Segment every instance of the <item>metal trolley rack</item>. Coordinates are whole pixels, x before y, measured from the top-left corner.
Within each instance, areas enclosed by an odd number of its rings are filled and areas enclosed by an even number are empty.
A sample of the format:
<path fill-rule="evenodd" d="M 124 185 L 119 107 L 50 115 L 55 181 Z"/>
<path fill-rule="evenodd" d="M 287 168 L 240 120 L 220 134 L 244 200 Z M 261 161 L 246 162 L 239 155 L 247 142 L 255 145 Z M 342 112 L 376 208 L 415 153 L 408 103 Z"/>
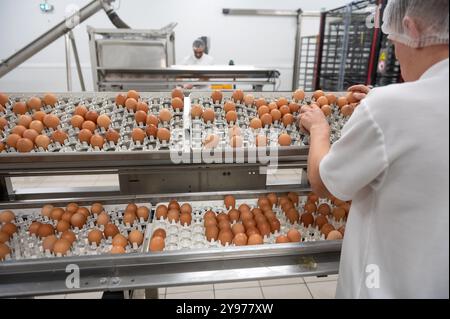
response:
<path fill-rule="evenodd" d="M 255 197 L 269 192 L 282 193 L 293 190 L 305 196 L 310 190 L 305 174 L 297 185 L 271 187 L 266 185 L 266 165 L 249 163 L 235 164 L 173 164 L 168 151 L 137 151 L 129 152 L 53 153 L 32 153 L 26 154 L 0 153 L 0 170 L 2 198 L 0 210 L 13 209 L 37 208 L 46 203 L 62 206 L 74 201 L 83 206 L 96 201 L 106 204 L 121 204 L 129 202 L 149 202 L 154 204 L 176 198 L 180 201 L 211 200 L 222 200 L 224 195 L 232 193 L 237 199 Z M 29 296 L 62 293 L 98 291 L 114 291 L 132 289 L 151 289 L 171 286 L 297 276 L 318 276 L 338 273 L 341 241 L 322 241 L 317 242 L 239 247 L 229 247 L 182 251 L 167 251 L 160 253 L 140 253 L 117 256 L 111 255 L 53 258 L 0 262 L 0 297 Z M 63 174 L 97 174 L 116 173 L 120 178 L 120 189 L 93 193 L 88 190 L 75 193 L 67 192 L 36 194 L 15 194 L 8 191 L 9 177 Z M 308 147 L 286 147 L 279 150 L 278 160 L 280 168 L 294 168 L 306 170 Z M 80 272 L 80 288 L 66 287 L 67 270 L 69 265 L 76 265 Z M 115 93 L 58 94 L 59 97 L 85 97 L 99 96 L 114 97 Z M 185 119 L 184 129 L 189 130 L 190 98 L 186 97 L 183 115 Z M 186 147 L 185 155 L 192 158 L 194 151 Z M 270 93 L 261 93 L 256 97 L 265 96 Z M 146 92 L 143 97 L 151 95 Z"/>

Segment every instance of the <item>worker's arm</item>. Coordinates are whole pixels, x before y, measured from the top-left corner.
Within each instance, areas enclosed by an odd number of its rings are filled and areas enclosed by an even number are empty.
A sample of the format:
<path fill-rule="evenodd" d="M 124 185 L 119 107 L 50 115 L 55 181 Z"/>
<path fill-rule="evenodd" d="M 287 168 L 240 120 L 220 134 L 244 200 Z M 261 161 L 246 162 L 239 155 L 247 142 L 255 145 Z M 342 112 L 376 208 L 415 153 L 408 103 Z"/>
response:
<path fill-rule="evenodd" d="M 331 196 L 330 192 L 327 189 L 321 178 L 319 170 L 320 164 L 322 160 L 330 151 L 330 127 L 323 113 L 319 107 L 315 106 L 309 106 L 302 109 L 302 113 L 300 119 L 300 127 L 310 133 L 310 147 L 308 159 L 308 178 L 312 188 L 313 192 L 322 198 L 326 198 Z"/>

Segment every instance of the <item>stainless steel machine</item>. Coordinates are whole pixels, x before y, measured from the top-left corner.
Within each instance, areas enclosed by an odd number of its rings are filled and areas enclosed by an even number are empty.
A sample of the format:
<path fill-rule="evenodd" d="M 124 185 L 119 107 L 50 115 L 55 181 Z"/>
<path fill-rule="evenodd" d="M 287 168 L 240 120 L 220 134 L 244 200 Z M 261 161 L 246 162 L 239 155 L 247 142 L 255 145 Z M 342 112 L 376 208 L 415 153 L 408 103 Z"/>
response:
<path fill-rule="evenodd" d="M 209 164 L 194 161 L 196 151 L 191 146 L 190 132 L 193 127 L 190 119 L 191 107 L 191 97 L 186 97 L 182 117 L 184 121 L 181 129 L 187 133 L 184 138 L 185 147 L 179 150 L 188 161 L 175 165 L 167 149 L 90 152 L 62 151 L 58 152 L 10 153 L 0 153 L 0 180 L 2 196 L 0 211 L 8 209 L 17 210 L 42 207 L 46 203 L 63 206 L 71 202 L 87 205 L 94 202 L 101 202 L 105 204 L 122 204 L 128 202 L 148 202 L 154 205 L 175 198 L 180 201 L 197 201 L 222 200 L 224 196 L 231 193 L 237 198 L 256 198 L 271 191 L 278 194 L 293 191 L 305 196 L 310 190 L 305 174 L 295 184 L 274 186 L 267 182 L 267 171 L 271 168 L 269 164 L 251 163 L 248 159 L 249 149 L 244 150 L 244 162 L 238 163 Z M 148 296 L 152 295 L 151 289 L 172 286 L 300 276 L 318 276 L 338 273 L 341 241 L 318 241 L 286 244 L 173 251 L 117 255 L 83 256 L 20 260 L 0 262 L 0 297 L 29 296 L 46 294 L 135 289 L 147 289 Z M 84 174 L 98 175 L 116 173 L 120 178 L 120 189 L 96 191 L 92 189 L 69 189 L 48 193 L 37 190 L 33 193 L 12 192 L 9 178 L 20 176 L 38 176 Z M 280 147 L 277 157 L 279 170 L 294 168 L 305 172 L 308 152 L 308 146 Z M 115 93 L 57 94 L 62 103 L 75 104 L 81 101 L 107 106 L 98 101 L 114 100 Z M 67 270 L 73 264 L 80 270 L 80 286 L 76 288 L 66 286 Z M 162 99 L 168 93 L 144 93 L 141 98 L 150 100 L 154 98 Z M 259 93 L 256 97 L 292 96 L 288 93 Z M 24 99 L 30 96 L 26 94 L 9 94 Z"/>

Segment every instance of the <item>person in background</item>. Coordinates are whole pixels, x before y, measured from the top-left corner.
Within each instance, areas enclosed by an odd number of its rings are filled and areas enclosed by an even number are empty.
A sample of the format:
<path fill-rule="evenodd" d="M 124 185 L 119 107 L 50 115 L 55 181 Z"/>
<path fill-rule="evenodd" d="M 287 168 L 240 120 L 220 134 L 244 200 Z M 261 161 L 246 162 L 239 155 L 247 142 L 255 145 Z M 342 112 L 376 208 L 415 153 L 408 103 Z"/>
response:
<path fill-rule="evenodd" d="M 190 56 L 185 57 L 182 63 L 184 65 L 213 65 L 214 63 L 214 58 L 209 55 L 205 53 L 206 45 L 202 39 L 196 39 L 193 43 L 193 52 Z"/>
<path fill-rule="evenodd" d="M 299 125 L 310 133 L 311 138 L 308 165 L 308 177 L 314 192 L 323 197 L 334 196 L 344 201 L 353 200 L 343 243 L 336 298 L 449 298 L 449 0 L 389 0 L 383 18 L 383 31 L 394 44 L 405 83 L 372 89 L 362 86 L 357 86 L 350 89 L 361 102 L 344 128 L 340 140 L 330 147 L 330 127 L 321 110 L 315 106 L 302 107 Z"/>

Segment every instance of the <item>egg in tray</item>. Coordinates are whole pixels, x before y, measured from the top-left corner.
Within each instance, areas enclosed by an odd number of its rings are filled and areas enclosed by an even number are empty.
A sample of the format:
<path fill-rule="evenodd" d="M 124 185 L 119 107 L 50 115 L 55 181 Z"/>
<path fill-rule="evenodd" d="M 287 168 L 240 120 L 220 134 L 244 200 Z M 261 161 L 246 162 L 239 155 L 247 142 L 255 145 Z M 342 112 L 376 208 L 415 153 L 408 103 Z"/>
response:
<path fill-rule="evenodd" d="M 19 152 L 23 153 L 34 152 L 64 152 L 139 151 L 181 148 L 184 144 L 183 113 L 184 103 L 182 91 L 176 90 L 164 97 L 156 97 L 144 98 L 137 92 L 132 90 L 124 94 L 118 94 L 115 99 L 98 96 L 87 98 L 63 98 L 59 99 L 53 94 L 47 94 L 42 97 L 32 97 L 28 98 L 10 97 L 4 94 L 0 94 L 0 152 Z"/>
<path fill-rule="evenodd" d="M 212 148 L 219 147 L 226 148 L 280 146 L 308 146 L 309 138 L 306 132 L 301 131 L 298 126 L 298 118 L 302 107 L 315 104 L 320 107 L 330 124 L 331 128 L 331 143 L 336 142 L 340 137 L 341 130 L 359 103 L 354 99 L 352 94 L 338 97 L 334 94 L 324 92 L 320 90 L 307 97 L 304 91 L 299 89 L 290 96 L 265 95 L 258 98 L 239 90 L 235 90 L 228 98 L 220 91 L 213 91 L 211 96 L 198 96 L 192 98 L 191 115 L 191 143 L 194 148 Z"/>
<path fill-rule="evenodd" d="M 308 242 L 328 240 L 341 240 L 345 233 L 345 224 L 352 204 L 335 198 L 319 199 L 313 192 L 306 197 L 300 197 L 295 193 L 279 195 L 272 193 L 258 198 L 237 200 L 230 195 L 219 201 L 198 201 L 179 203 L 176 199 L 166 203 L 159 203 L 154 206 L 150 203 L 115 205 L 104 205 L 100 203 L 94 203 L 88 208 L 72 202 L 65 207 L 46 205 L 39 210 L 27 209 L 19 211 L 4 211 L 0 213 L 0 260 L 14 261 L 27 259 L 116 254 L 150 253 L 181 250 L 200 249 L 254 245 L 274 245 L 282 243 Z"/>

